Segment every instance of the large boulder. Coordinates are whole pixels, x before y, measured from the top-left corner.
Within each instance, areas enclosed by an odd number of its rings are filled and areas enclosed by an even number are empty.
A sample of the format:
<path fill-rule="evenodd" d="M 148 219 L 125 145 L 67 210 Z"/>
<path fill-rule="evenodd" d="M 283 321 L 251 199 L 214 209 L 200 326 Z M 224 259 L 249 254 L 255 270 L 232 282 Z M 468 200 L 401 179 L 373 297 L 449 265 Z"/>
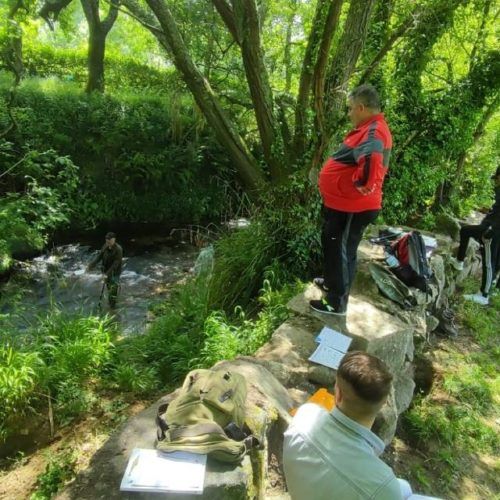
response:
<path fill-rule="evenodd" d="M 313 364 L 307 360 L 316 347 L 314 339 L 324 325 L 328 326 L 352 338 L 350 350 L 363 350 L 380 358 L 386 363 L 395 379 L 394 390 L 386 406 L 377 419 L 377 424 L 374 428 L 378 435 L 388 444 L 393 438 L 396 428 L 398 415 L 408 407 L 413 396 L 414 385 L 411 368 L 414 352 L 413 336 L 415 328 L 410 322 L 406 323 L 373 304 L 371 300 L 356 294 L 351 296 L 346 316 L 330 316 L 311 311 L 308 301 L 320 298 L 323 293 L 316 287 L 310 284 L 303 293 L 293 298 L 288 305 L 289 309 L 300 317 L 302 321 L 290 320 L 277 330 L 269 343 L 256 354 L 256 358 L 277 363 L 281 355 L 285 365 L 285 373 L 291 373 L 295 382 L 307 372 L 308 381 L 330 389 L 335 378 L 335 370 Z M 296 331 L 301 331 L 300 335 L 296 336 Z M 295 328 L 298 323 L 301 328 Z M 300 345 L 299 349 L 293 347 Z"/>
<path fill-rule="evenodd" d="M 155 417 L 160 404 L 171 401 L 175 397 L 176 392 L 167 395 L 131 419 L 118 430 L 94 456 L 88 469 L 77 476 L 75 480 L 56 497 L 61 500 L 75 499 L 86 500 L 137 498 L 188 500 L 198 499 L 213 500 L 239 500 L 255 498 L 266 498 L 283 491 L 283 484 L 276 479 L 273 483 L 267 480 L 268 474 L 273 473 L 276 478 L 282 478 L 281 459 L 283 435 L 290 418 L 288 411 L 295 405 L 285 389 L 262 365 L 249 358 L 242 358 L 219 363 L 217 367 L 235 371 L 244 375 L 248 383 L 247 412 L 247 422 L 253 432 L 262 442 L 261 448 L 252 450 L 239 465 L 224 464 L 208 459 L 204 490 L 202 496 L 149 493 L 127 493 L 119 491 L 119 486 L 129 458 L 134 448 L 154 448 L 156 437 Z"/>

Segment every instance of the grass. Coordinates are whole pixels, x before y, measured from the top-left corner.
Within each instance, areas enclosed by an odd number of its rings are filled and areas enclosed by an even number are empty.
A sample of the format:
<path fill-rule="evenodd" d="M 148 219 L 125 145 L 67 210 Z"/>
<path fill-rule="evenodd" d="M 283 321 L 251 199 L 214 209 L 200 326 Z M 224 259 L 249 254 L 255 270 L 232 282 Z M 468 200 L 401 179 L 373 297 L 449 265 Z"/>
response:
<path fill-rule="evenodd" d="M 255 301 L 250 305 L 251 315 L 238 306 L 231 317 L 222 311 L 210 311 L 208 304 L 209 281 L 205 277 L 195 278 L 175 288 L 167 301 L 155 309 L 157 317 L 145 334 L 121 339 L 109 319 L 90 316 L 66 315 L 55 308 L 26 331 L 16 330 L 10 315 L 5 315 L 0 330 L 0 397 L 3 403 L 0 409 L 0 440 L 15 435 L 24 420 L 52 414 L 56 429 L 66 426 L 78 419 L 100 411 L 100 400 L 104 393 L 123 394 L 129 399 L 156 395 L 161 388 L 170 387 L 182 380 L 189 370 L 202 367 L 206 369 L 222 359 L 232 359 L 240 354 L 251 355 L 269 339 L 272 333 L 287 317 L 286 303 L 298 290 L 301 285 L 282 285 L 276 281 L 272 272 L 267 272 L 263 285 Z"/>
<path fill-rule="evenodd" d="M 414 482 L 414 490 L 433 495 L 452 496 L 458 498 L 469 498 L 463 488 L 464 484 L 474 484 L 474 489 L 487 497 L 500 487 L 498 476 L 500 444 L 497 419 L 500 406 L 500 350 L 499 343 L 500 321 L 500 296 L 492 298 L 490 306 L 486 308 L 467 301 L 461 301 L 458 305 L 458 317 L 462 327 L 460 339 L 444 341 L 432 351 L 433 363 L 439 373 L 430 394 L 416 398 L 403 419 L 403 434 L 407 442 L 424 457 L 424 462 L 416 461 L 408 472 Z M 465 288 L 471 288 L 471 284 L 467 283 Z"/>

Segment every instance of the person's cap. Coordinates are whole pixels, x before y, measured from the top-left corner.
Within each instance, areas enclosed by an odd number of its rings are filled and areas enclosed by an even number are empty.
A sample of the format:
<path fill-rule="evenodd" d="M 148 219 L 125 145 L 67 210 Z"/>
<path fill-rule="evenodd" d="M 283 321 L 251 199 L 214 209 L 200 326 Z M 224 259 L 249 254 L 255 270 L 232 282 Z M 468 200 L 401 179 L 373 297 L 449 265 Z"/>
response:
<path fill-rule="evenodd" d="M 116 238 L 116 234 L 113 232 L 109 232 L 105 235 L 105 239 L 109 240 L 113 238 Z"/>
<path fill-rule="evenodd" d="M 495 172 L 491 177 L 491 179 L 495 179 L 499 177 L 500 175 L 500 167 L 497 167 L 496 171 Z"/>

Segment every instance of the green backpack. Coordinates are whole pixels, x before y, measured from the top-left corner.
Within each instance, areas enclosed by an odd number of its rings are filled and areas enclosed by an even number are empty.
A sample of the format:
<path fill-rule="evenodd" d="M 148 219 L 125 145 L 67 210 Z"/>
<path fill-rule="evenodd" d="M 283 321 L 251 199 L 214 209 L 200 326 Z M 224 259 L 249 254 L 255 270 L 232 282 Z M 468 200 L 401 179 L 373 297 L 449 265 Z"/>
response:
<path fill-rule="evenodd" d="M 255 445 L 255 439 L 245 426 L 245 407 L 247 391 L 245 378 L 240 374 L 223 370 L 209 370 L 200 369 L 192 371 L 187 375 L 179 394 L 171 403 L 160 405 L 156 419 L 158 439 L 157 448 L 164 452 L 183 451 L 207 455 L 220 461 L 233 463 L 241 460 L 249 447 Z"/>
<path fill-rule="evenodd" d="M 388 269 L 384 266 L 376 262 L 371 262 L 369 265 L 369 271 L 379 290 L 384 296 L 399 304 L 404 309 L 411 309 L 417 305 L 417 301 L 415 296 L 406 284 L 401 281 Z"/>

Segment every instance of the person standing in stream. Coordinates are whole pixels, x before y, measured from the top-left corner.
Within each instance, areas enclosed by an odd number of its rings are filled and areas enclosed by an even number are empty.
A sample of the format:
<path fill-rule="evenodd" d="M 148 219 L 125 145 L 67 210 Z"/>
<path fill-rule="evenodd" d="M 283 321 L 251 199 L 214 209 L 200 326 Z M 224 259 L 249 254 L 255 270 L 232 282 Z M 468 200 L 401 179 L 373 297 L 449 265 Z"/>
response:
<path fill-rule="evenodd" d="M 317 312 L 325 314 L 342 315 L 346 314 L 350 289 L 354 279 L 356 267 L 357 250 L 365 229 L 370 223 L 374 222 L 382 206 L 382 189 L 385 176 L 388 170 L 390 154 L 392 147 L 392 136 L 381 110 L 379 94 L 372 85 L 361 85 L 352 91 L 348 99 L 348 111 L 349 117 L 355 128 L 347 134 L 340 148 L 325 162 L 319 176 L 319 188 L 323 201 L 323 225 L 322 240 L 324 264 L 324 277 L 314 279 L 314 283 L 326 293 L 326 298 L 310 301 L 310 307 Z"/>
<path fill-rule="evenodd" d="M 112 232 L 108 232 L 105 237 L 105 243 L 104 245 L 98 254 L 90 263 L 87 268 L 87 272 L 91 270 L 100 262 L 102 271 L 105 276 L 105 282 L 108 293 L 108 299 L 111 309 L 116 307 L 119 285 L 119 281 L 122 269 L 123 251 L 121 246 L 116 241 L 116 234 Z"/>

